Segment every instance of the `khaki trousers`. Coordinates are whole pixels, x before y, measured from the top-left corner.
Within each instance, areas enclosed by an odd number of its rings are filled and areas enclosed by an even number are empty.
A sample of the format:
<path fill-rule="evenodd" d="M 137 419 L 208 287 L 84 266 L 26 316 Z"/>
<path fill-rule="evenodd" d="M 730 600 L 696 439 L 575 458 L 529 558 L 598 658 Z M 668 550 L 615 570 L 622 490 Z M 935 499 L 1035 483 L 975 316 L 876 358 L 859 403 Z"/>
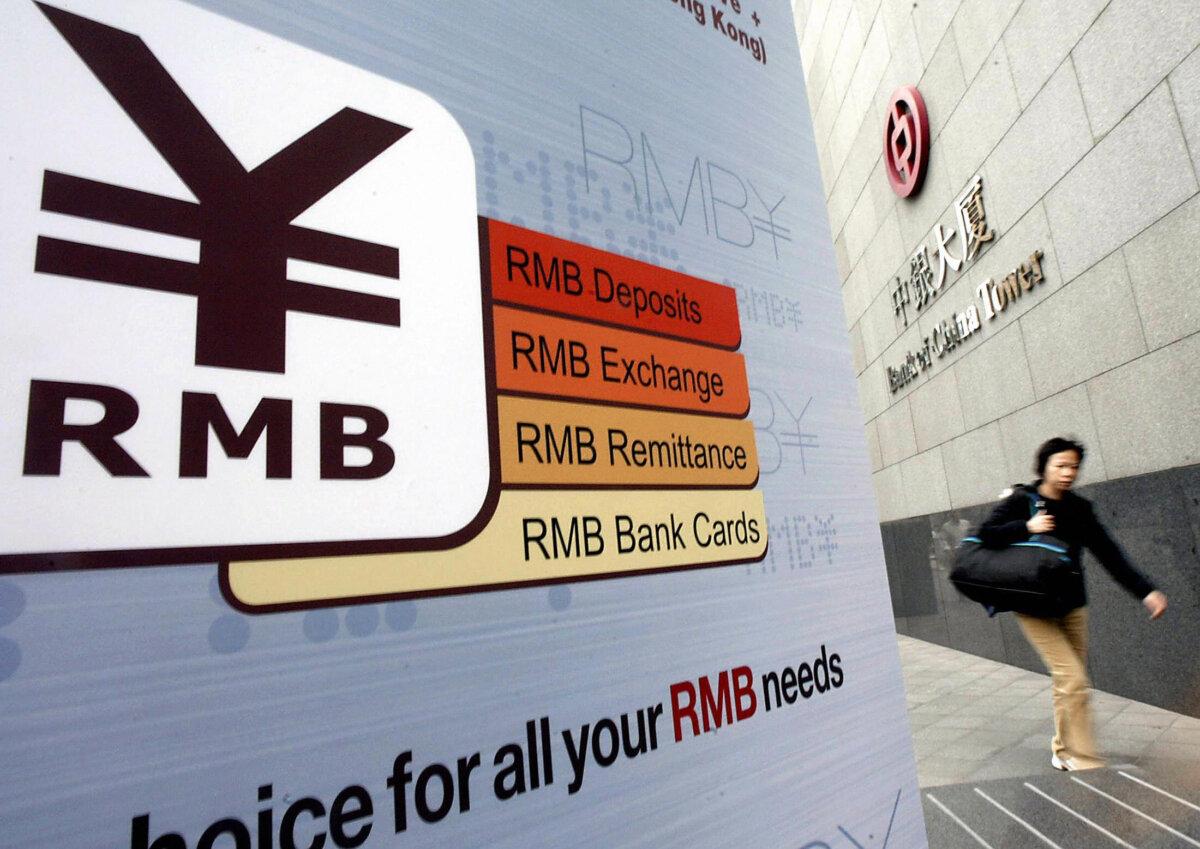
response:
<path fill-rule="evenodd" d="M 1059 618 L 1039 618 L 1016 613 L 1017 620 L 1027 639 L 1040 655 L 1052 678 L 1052 698 L 1056 733 L 1051 743 L 1053 753 L 1061 759 L 1070 759 L 1077 768 L 1090 768 L 1104 765 L 1097 753 L 1094 738 L 1089 696 L 1090 682 L 1087 672 L 1087 608 L 1080 607 Z"/>

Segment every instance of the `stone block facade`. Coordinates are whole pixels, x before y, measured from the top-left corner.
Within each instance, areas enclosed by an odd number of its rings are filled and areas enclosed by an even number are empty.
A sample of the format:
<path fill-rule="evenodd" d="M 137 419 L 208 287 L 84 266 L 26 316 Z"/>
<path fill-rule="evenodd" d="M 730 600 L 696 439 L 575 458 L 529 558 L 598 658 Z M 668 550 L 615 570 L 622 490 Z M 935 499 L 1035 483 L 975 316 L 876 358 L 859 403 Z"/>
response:
<path fill-rule="evenodd" d="M 987 502 L 1014 476 L 1026 480 L 1034 447 L 1049 434 L 1069 431 L 1088 442 L 1085 483 L 1200 463 L 1200 417 L 1188 413 L 1200 391 L 1171 369 L 1187 359 L 1188 338 L 1200 330 L 1200 194 L 1200 6 L 1184 0 L 1091 2 L 938 0 L 796 0 L 797 29 L 861 393 L 881 506 L 898 464 L 914 482 L 929 483 L 929 469 L 941 467 L 945 478 L 935 493 L 908 492 L 885 512 L 890 519 L 919 515 L 946 496 L 952 509 Z M 893 307 L 892 287 L 920 246 L 936 247 L 936 225 L 955 225 L 954 201 L 976 173 L 982 176 L 988 223 L 996 235 L 975 260 L 950 277 L 934 302 L 906 326 Z M 886 369 L 899 363 L 954 309 L 977 301 L 980 283 L 999 280 L 1035 250 L 1041 250 L 1044 281 L 898 391 L 890 391 Z M 883 168 L 883 127 L 890 94 L 901 84 L 916 84 L 928 107 L 932 142 L 926 182 L 917 197 L 902 200 L 889 190 Z M 1141 402 L 1136 410 L 1116 402 L 1123 387 Z M 1154 445 L 1129 445 L 1140 428 Z M 989 487 L 980 471 L 998 475 Z"/>
<path fill-rule="evenodd" d="M 1051 435 L 1074 435 L 1089 448 L 1080 483 L 1121 520 L 1122 543 L 1172 597 L 1171 620 L 1142 647 L 1176 657 L 1167 634 L 1200 634 L 1200 567 L 1193 521 L 1196 464 L 1200 464 L 1200 4 L 1182 0 L 794 0 L 794 13 L 854 358 L 898 622 L 901 631 L 1025 665 L 1031 660 L 1012 628 L 984 623 L 949 590 L 936 566 L 942 531 L 972 526 L 1006 485 L 1031 479 L 1034 448 Z M 912 276 L 914 254 L 923 246 L 934 257 L 941 234 L 957 224 L 958 202 L 978 174 L 991 239 L 956 271 L 949 268 L 931 303 L 896 311 L 896 282 Z M 901 85 L 916 85 L 927 105 L 931 143 L 924 185 L 916 195 L 901 199 L 890 189 L 884 167 L 884 131 L 891 94 Z M 888 379 L 940 326 L 974 304 L 982 325 L 898 386 Z M 987 286 L 1030 264 L 1035 250 L 1041 279 L 986 318 Z M 1093 628 L 1100 645 L 1130 640 L 1140 608 L 1127 604 L 1124 612 Z M 1101 665 L 1099 677 L 1146 701 L 1148 677 Z M 1200 683 L 1190 683 L 1160 697 L 1176 709 L 1200 713 Z M 1133 498 L 1153 498 L 1157 525 L 1139 527 Z M 1114 588 L 1093 581 L 1106 616 Z"/>

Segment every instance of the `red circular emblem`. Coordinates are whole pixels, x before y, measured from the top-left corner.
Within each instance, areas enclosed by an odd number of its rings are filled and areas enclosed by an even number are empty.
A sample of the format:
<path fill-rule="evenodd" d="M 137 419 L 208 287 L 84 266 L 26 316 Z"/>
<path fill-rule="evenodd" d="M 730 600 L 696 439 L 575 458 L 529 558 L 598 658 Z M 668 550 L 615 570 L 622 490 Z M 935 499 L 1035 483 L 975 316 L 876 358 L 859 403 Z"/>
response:
<path fill-rule="evenodd" d="M 929 129 L 927 111 L 922 97 L 914 86 L 902 86 L 893 92 L 888 108 L 884 136 L 884 162 L 889 181 L 895 193 L 901 197 L 908 197 L 919 191 L 925 175 L 929 152 Z"/>

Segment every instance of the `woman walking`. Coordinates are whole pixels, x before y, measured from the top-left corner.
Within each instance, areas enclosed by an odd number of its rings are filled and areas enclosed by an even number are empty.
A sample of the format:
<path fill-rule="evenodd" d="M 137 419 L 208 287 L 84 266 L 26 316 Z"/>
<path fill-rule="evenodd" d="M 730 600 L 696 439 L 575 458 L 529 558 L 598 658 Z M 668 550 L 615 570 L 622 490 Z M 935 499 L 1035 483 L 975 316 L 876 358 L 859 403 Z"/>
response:
<path fill-rule="evenodd" d="M 1067 545 L 1070 564 L 1059 616 L 1043 617 L 1016 614 L 1021 629 L 1051 674 L 1055 726 L 1051 763 L 1059 770 L 1079 770 L 1104 766 L 1094 742 L 1089 696 L 1090 682 L 1087 673 L 1087 609 L 1080 548 L 1087 547 L 1117 582 L 1144 604 L 1152 619 L 1157 619 L 1167 608 L 1167 597 L 1134 568 L 1098 520 L 1089 501 L 1071 492 L 1085 454 L 1083 445 L 1065 438 L 1052 438 L 1039 447 L 1034 464 L 1038 479 L 1028 486 L 1019 487 L 993 510 L 978 532 L 984 546 L 997 548 L 1028 540 L 1033 534 L 1051 534 Z M 1031 502 L 1041 509 L 1032 515 Z"/>

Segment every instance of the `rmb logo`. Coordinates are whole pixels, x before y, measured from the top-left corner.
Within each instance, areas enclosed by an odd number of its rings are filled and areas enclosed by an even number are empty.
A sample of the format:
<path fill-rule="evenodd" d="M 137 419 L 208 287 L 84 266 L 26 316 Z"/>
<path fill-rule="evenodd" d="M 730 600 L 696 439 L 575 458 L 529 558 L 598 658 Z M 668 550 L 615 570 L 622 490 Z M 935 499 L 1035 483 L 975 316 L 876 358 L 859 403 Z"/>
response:
<path fill-rule="evenodd" d="M 288 223 L 410 132 L 410 128 L 346 107 L 250 171 L 244 167 L 140 37 L 38 2 L 40 9 L 198 200 L 198 204 L 48 170 L 44 173 L 42 210 L 199 240 L 199 262 L 195 264 L 42 236 L 38 240 L 35 271 L 195 297 L 197 302 L 195 365 L 280 373 L 285 371 L 286 314 L 291 311 L 399 327 L 400 300 L 288 280 L 286 266 L 289 257 L 395 279 L 399 278 L 399 255 L 396 248 L 301 227 Z"/>
<path fill-rule="evenodd" d="M 482 526 L 499 493 L 488 283 L 481 262 L 474 159 L 467 136 L 447 108 L 415 88 L 177 0 L 136 3 L 121 0 L 0 0 L 0 110 L 6 117 L 0 181 L 10 202 L 0 209 L 0 411 L 0 571 L 406 551 L 449 548 Z"/>

